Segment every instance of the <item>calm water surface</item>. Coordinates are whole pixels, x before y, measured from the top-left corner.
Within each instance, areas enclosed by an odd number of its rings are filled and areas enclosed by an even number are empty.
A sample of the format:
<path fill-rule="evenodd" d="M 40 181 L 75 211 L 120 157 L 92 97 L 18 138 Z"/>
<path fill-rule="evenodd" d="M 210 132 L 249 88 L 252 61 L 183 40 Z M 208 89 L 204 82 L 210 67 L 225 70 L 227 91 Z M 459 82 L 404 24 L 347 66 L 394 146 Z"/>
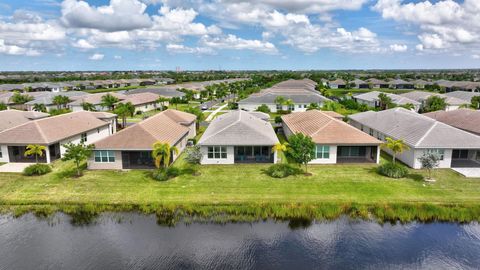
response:
<path fill-rule="evenodd" d="M 156 225 L 156 217 L 125 213 L 101 216 L 94 225 L 72 226 L 68 217 L 60 214 L 49 220 L 40 220 L 29 214 L 17 219 L 7 216 L 0 216 L 0 269 L 480 269 L 480 224 L 461 225 L 444 223 L 395 225 L 381 225 L 372 222 L 354 221 L 344 218 L 332 222 L 314 223 L 307 228 L 291 229 L 288 222 L 265 222 L 221 225 L 215 224 L 181 224 L 171 228 Z"/>

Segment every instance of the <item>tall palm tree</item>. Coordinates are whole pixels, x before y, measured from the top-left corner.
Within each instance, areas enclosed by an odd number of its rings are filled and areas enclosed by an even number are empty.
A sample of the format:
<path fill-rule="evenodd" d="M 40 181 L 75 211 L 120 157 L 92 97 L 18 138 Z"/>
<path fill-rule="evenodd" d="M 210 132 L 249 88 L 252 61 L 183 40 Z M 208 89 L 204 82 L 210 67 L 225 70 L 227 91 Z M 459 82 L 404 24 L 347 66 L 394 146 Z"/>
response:
<path fill-rule="evenodd" d="M 289 109 L 291 105 L 295 105 L 294 104 L 293 100 L 289 99 L 285 101 L 284 104 L 285 105 L 286 105 L 288 109 Z"/>
<path fill-rule="evenodd" d="M 102 96 L 101 101 L 101 106 L 108 108 L 113 111 L 114 110 L 114 106 L 119 100 L 118 98 L 110 94 L 105 94 L 107 95 Z"/>
<path fill-rule="evenodd" d="M 394 140 L 393 138 L 387 137 L 386 140 L 386 144 L 385 142 L 382 146 L 386 148 L 391 150 L 393 154 L 392 155 L 392 159 L 394 165 L 395 163 L 397 154 L 401 154 L 404 151 L 410 149 L 404 142 L 404 141 L 400 139 L 398 140 Z"/>
<path fill-rule="evenodd" d="M 157 100 L 157 101 L 155 102 L 160 103 L 161 109 L 163 111 L 165 106 L 165 102 L 169 100 L 168 98 L 162 97 L 160 96 Z"/>
<path fill-rule="evenodd" d="M 194 114 L 196 117 L 196 129 L 198 130 L 200 126 L 200 123 L 206 119 L 205 114 L 197 107 L 190 107 L 186 109 L 186 112 L 189 113 Z"/>
<path fill-rule="evenodd" d="M 121 117 L 122 117 L 122 127 L 125 128 L 126 126 L 126 117 L 128 116 L 132 116 L 132 118 L 135 113 L 135 109 L 134 105 L 130 102 L 126 102 L 128 103 L 119 103 L 116 107 L 114 111 L 114 113 Z"/>
<path fill-rule="evenodd" d="M 41 145 L 27 145 L 26 148 L 26 150 L 24 154 L 25 157 L 32 156 L 32 155 L 36 157 L 35 158 L 36 163 L 38 163 L 38 158 L 39 156 L 42 157 L 44 153 L 45 151 L 46 153 L 46 147 Z"/>
<path fill-rule="evenodd" d="M 33 110 L 39 112 L 46 112 L 47 110 L 46 106 L 43 104 L 39 103 L 35 103 L 33 107 Z"/>
<path fill-rule="evenodd" d="M 52 103 L 57 106 L 58 109 L 62 109 L 60 108 L 63 107 L 65 108 L 68 103 L 71 102 L 70 98 L 66 96 L 60 95 L 58 95 L 53 98 Z"/>
<path fill-rule="evenodd" d="M 164 168 L 168 167 L 170 163 L 170 161 L 172 157 L 172 153 L 178 154 L 179 152 L 178 148 L 174 146 L 170 146 L 170 144 L 166 142 L 165 143 L 158 141 L 153 144 L 152 157 L 155 161 L 155 166 L 159 169 L 160 169 L 162 162 Z"/>
<path fill-rule="evenodd" d="M 96 111 L 96 108 L 94 104 L 86 102 L 82 102 L 81 105 L 83 110 L 88 111 Z"/>

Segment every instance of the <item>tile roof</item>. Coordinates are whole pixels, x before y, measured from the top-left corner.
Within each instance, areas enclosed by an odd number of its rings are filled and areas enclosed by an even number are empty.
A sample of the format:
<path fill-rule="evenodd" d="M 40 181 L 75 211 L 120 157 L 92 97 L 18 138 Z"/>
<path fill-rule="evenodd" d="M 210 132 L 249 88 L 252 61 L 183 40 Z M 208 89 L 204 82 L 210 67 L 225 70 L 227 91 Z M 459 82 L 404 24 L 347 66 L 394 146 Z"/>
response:
<path fill-rule="evenodd" d="M 377 112 L 369 111 L 351 115 L 349 119 L 374 129 L 393 138 L 404 140 L 409 146 L 417 148 L 447 148 L 470 149 L 480 149 L 480 137 L 435 120 L 429 117 L 401 108 L 395 108 Z"/>
<path fill-rule="evenodd" d="M 95 143 L 96 149 L 113 150 L 151 150 L 154 143 L 158 141 L 167 142 L 171 145 L 175 144 L 181 139 L 189 133 L 189 128 L 183 124 L 185 121 L 194 120 L 196 119 L 195 115 L 170 109 L 159 113 L 144 120 Z"/>
<path fill-rule="evenodd" d="M 475 96 L 480 96 L 480 92 L 476 92 L 458 91 L 454 91 L 452 92 L 446 93 L 444 94 L 445 96 L 457 98 L 469 103 L 470 103 L 472 98 Z"/>
<path fill-rule="evenodd" d="M 465 103 L 465 101 L 458 98 L 453 97 L 444 95 L 444 94 L 435 93 L 423 91 L 414 91 L 406 93 L 401 94 L 399 95 L 422 103 L 423 102 L 433 95 L 438 96 L 442 98 L 445 98 L 445 101 L 450 105 L 458 105 L 469 104 L 470 102 Z"/>
<path fill-rule="evenodd" d="M 89 95 L 88 93 L 80 91 L 68 91 L 64 92 L 56 92 L 58 93 L 50 92 L 44 92 L 40 95 L 34 98 L 33 100 L 26 103 L 25 104 L 29 105 L 40 104 L 49 105 L 53 104 L 53 100 L 55 96 L 66 96 L 70 98 L 72 100 Z"/>
<path fill-rule="evenodd" d="M 420 105 L 421 103 L 417 101 L 400 95 L 389 93 L 384 93 L 393 100 L 392 101 L 392 102 L 398 105 L 405 105 L 409 103 L 413 105 Z M 379 101 L 378 95 L 382 92 L 376 91 L 372 91 L 360 94 L 359 94 L 353 97 L 356 99 L 362 100 L 370 102 Z"/>
<path fill-rule="evenodd" d="M 0 111 L 0 132 L 6 130 L 33 120 L 44 118 L 49 116 L 49 114 L 40 112 L 27 111 L 11 110 L 3 110 L 5 111 Z"/>
<path fill-rule="evenodd" d="M 118 103 L 126 103 L 131 102 L 134 106 L 139 105 L 150 103 L 155 103 L 158 99 L 160 96 L 157 94 L 146 92 L 144 93 L 140 93 L 127 95 Z"/>
<path fill-rule="evenodd" d="M 108 94 L 118 98 L 120 100 L 121 100 L 125 99 L 126 95 L 118 93 L 112 92 L 103 92 L 105 93 L 100 93 L 90 94 L 77 99 L 67 105 L 72 106 L 78 106 L 85 102 L 86 103 L 90 103 L 94 105 L 98 105 L 102 103 L 102 97 Z"/>
<path fill-rule="evenodd" d="M 282 116 L 282 120 L 293 133 L 301 133 L 305 135 L 310 136 L 315 143 L 320 144 L 347 145 L 356 145 L 360 144 L 367 145 L 380 145 L 382 142 L 371 136 L 342 121 L 330 116 L 325 112 L 317 110 L 309 110 L 311 111 L 293 113 Z"/>
<path fill-rule="evenodd" d="M 179 91 L 173 88 L 167 86 L 167 87 L 146 88 L 142 88 L 129 90 L 126 93 L 127 95 L 141 93 L 151 93 L 168 98 L 175 97 L 181 97 L 185 96 L 185 93 Z"/>
<path fill-rule="evenodd" d="M 277 137 L 270 123 L 260 119 L 246 111 L 237 110 L 219 116 L 212 121 L 199 141 L 198 145 L 222 145 L 226 146 L 245 145 L 274 145 L 279 142 Z"/>
<path fill-rule="evenodd" d="M 436 120 L 457 128 L 473 133 L 480 136 L 480 110 L 462 109 L 447 111 L 439 111 L 422 114 Z"/>
<path fill-rule="evenodd" d="M 74 112 L 27 122 L 21 125 L 11 128 L 0 133 L 0 144 L 51 144 L 70 137 L 98 128 L 110 124 L 99 119 L 93 114 L 90 112 L 82 111 L 80 112 Z"/>

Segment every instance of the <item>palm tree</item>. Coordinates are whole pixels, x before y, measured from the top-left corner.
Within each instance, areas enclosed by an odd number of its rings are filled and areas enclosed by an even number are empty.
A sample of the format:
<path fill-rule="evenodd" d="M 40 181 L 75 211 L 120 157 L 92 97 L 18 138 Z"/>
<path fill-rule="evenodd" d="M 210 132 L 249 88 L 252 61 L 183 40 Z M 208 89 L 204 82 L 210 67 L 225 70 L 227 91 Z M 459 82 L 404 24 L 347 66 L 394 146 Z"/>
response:
<path fill-rule="evenodd" d="M 386 144 L 385 142 L 382 146 L 386 148 L 391 150 L 393 154 L 392 155 L 392 159 L 394 165 L 395 163 L 397 154 L 401 154 L 404 151 L 410 149 L 401 139 L 397 140 L 392 139 L 394 138 L 387 137 L 386 140 Z"/>
<path fill-rule="evenodd" d="M 114 110 L 114 106 L 119 100 L 118 98 L 110 94 L 105 94 L 107 95 L 102 96 L 101 101 L 101 106 L 106 107 L 113 111 Z"/>
<path fill-rule="evenodd" d="M 39 103 L 35 103 L 33 107 L 33 110 L 39 112 L 46 112 L 47 110 L 46 106 L 43 104 Z"/>
<path fill-rule="evenodd" d="M 130 115 L 132 118 L 135 113 L 135 109 L 134 105 L 130 102 L 126 102 L 128 103 L 119 103 L 116 107 L 114 111 L 114 113 L 121 117 L 122 117 L 122 127 L 125 128 L 126 126 L 126 117 Z"/>
<path fill-rule="evenodd" d="M 392 104 L 392 99 L 384 93 L 380 93 L 378 96 L 380 102 L 379 107 L 382 109 L 380 110 L 385 110 L 390 108 Z"/>
<path fill-rule="evenodd" d="M 170 144 L 166 142 L 165 143 L 158 141 L 153 144 L 152 157 L 155 161 L 155 166 L 159 169 L 160 169 L 162 162 L 164 168 L 165 168 L 169 166 L 172 155 L 172 153 L 178 154 L 179 152 L 178 148 L 174 146 L 170 146 Z"/>
<path fill-rule="evenodd" d="M 205 114 L 197 107 L 190 107 L 185 111 L 188 113 L 194 114 L 196 117 L 196 129 L 198 130 L 200 126 L 200 123 L 206 119 Z"/>
<path fill-rule="evenodd" d="M 160 96 L 157 100 L 157 101 L 155 102 L 160 103 L 161 109 L 163 111 L 165 106 L 165 102 L 169 100 L 168 98 L 162 97 Z"/>
<path fill-rule="evenodd" d="M 38 163 L 38 159 L 39 155 L 41 158 L 46 150 L 46 147 L 41 145 L 27 145 L 26 148 L 24 155 L 26 157 L 34 155 L 36 163 Z"/>
<path fill-rule="evenodd" d="M 273 154 L 277 152 L 279 153 L 282 152 L 286 152 L 288 150 L 288 146 L 289 146 L 288 142 L 283 143 L 279 142 L 280 143 L 277 143 L 273 146 L 271 151 Z"/>
<path fill-rule="evenodd" d="M 285 104 L 290 112 L 290 106 L 295 104 L 294 103 L 291 99 L 289 99 L 285 101 L 284 104 L 284 106 Z"/>
<path fill-rule="evenodd" d="M 277 103 L 277 105 L 281 105 L 283 106 L 286 101 L 284 97 L 282 96 L 277 96 L 274 101 L 276 105 Z"/>
<path fill-rule="evenodd" d="M 96 108 L 94 104 L 86 102 L 82 102 L 81 105 L 83 110 L 88 111 L 96 111 Z"/>
<path fill-rule="evenodd" d="M 65 105 L 72 101 L 69 98 L 69 97 L 61 95 L 58 95 L 53 98 L 52 103 L 57 106 L 58 109 L 61 109 L 62 106 L 65 107 L 67 106 Z"/>

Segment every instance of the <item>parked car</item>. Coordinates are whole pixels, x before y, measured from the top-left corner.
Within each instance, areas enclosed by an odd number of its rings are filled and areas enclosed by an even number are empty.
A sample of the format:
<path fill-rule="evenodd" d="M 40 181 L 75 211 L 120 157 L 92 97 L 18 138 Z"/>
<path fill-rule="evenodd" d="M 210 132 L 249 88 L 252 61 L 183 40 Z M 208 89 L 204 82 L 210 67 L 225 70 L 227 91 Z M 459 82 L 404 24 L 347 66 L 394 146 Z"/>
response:
<path fill-rule="evenodd" d="M 206 105 L 201 105 L 201 110 L 208 110 L 208 106 Z"/>

